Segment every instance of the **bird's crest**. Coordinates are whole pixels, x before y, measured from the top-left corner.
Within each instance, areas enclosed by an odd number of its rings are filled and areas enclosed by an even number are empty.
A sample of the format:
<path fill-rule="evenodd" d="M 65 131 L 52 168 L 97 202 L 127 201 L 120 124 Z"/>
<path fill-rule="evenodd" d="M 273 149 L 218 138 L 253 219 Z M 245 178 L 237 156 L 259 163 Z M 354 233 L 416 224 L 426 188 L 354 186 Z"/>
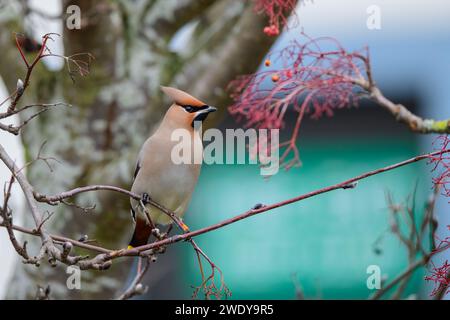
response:
<path fill-rule="evenodd" d="M 177 104 L 183 106 L 188 105 L 196 107 L 201 107 L 206 105 L 205 103 L 201 101 L 187 93 L 181 90 L 174 88 L 161 86 L 161 90 Z"/>

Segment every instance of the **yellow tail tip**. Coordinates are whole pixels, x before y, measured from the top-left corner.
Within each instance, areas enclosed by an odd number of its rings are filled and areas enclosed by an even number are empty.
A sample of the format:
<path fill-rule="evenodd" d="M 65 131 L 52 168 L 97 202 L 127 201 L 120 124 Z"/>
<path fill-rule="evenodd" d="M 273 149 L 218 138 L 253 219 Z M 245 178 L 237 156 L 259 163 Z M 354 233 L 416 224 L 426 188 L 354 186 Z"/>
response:
<path fill-rule="evenodd" d="M 130 250 L 134 248 L 133 246 L 129 245 L 127 246 L 127 250 Z"/>
<path fill-rule="evenodd" d="M 185 223 L 181 222 L 181 226 L 184 232 L 188 232 L 191 230 L 189 228 Z"/>

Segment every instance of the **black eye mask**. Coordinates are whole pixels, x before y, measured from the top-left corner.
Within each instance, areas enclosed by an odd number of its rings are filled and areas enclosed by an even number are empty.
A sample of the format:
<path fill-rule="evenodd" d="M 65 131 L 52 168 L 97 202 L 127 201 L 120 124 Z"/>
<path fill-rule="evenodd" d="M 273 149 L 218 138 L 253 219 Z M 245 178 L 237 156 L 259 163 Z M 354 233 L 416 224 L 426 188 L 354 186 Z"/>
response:
<path fill-rule="evenodd" d="M 182 105 L 180 106 L 186 110 L 184 111 L 188 111 L 186 112 L 192 113 L 203 110 L 209 108 L 207 107 L 209 106 L 205 105 L 199 107 L 195 107 L 190 105 Z"/>

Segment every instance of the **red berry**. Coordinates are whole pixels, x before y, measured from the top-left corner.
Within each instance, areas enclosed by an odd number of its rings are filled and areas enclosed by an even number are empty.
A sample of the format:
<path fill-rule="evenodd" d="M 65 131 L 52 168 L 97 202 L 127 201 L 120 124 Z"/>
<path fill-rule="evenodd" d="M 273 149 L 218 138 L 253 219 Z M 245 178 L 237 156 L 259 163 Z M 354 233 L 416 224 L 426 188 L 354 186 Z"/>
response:
<path fill-rule="evenodd" d="M 279 34 L 279 31 L 278 26 L 274 25 L 269 25 L 271 26 L 266 26 L 263 30 L 266 35 L 271 36 L 275 36 Z"/>

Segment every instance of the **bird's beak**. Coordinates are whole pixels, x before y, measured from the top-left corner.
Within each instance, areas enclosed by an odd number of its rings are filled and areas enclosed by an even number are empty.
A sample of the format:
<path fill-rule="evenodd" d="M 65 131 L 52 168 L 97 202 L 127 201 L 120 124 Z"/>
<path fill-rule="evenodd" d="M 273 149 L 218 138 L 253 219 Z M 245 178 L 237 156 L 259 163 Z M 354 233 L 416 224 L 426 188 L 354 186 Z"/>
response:
<path fill-rule="evenodd" d="M 217 111 L 217 108 L 216 108 L 212 106 L 208 106 L 206 109 L 202 109 L 202 110 L 197 112 L 196 114 L 198 115 L 202 115 L 203 119 L 207 117 L 206 116 L 210 113 Z"/>
<path fill-rule="evenodd" d="M 212 106 L 208 106 L 208 108 L 204 111 L 207 113 L 211 113 L 217 111 L 217 108 L 216 108 Z"/>

